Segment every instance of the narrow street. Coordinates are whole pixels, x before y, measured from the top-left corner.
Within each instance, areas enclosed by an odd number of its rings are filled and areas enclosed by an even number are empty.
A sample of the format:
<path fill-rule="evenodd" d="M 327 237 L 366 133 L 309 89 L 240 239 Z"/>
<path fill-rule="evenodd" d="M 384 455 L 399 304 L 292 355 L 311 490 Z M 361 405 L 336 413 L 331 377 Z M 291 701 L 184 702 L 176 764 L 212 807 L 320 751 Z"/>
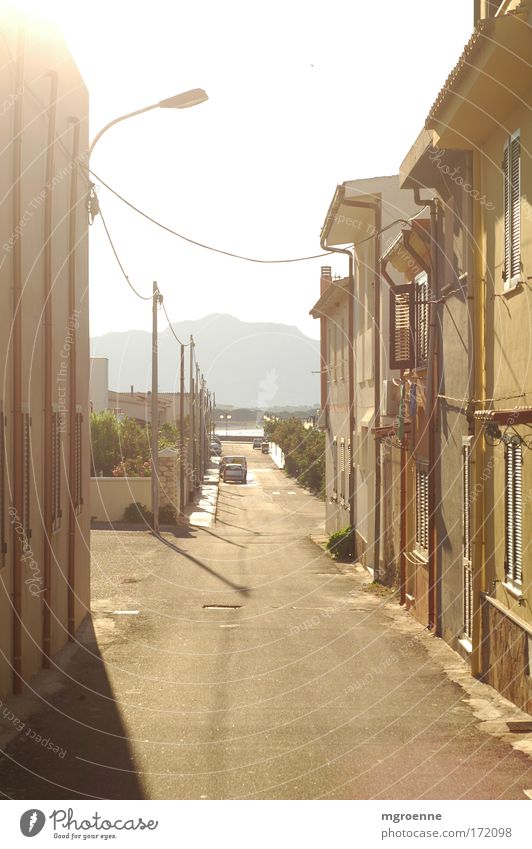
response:
<path fill-rule="evenodd" d="M 221 484 L 215 525 L 164 535 L 164 543 L 141 531 L 92 531 L 92 621 L 82 629 L 82 644 L 65 657 L 62 671 L 39 676 L 43 701 L 24 696 L 28 725 L 67 751 L 65 757 L 53 756 L 21 732 L 10 741 L 0 762 L 0 783 L 6 796 L 38 798 L 268 799 L 372 799 L 525 799 L 524 791 L 532 786 L 532 759 L 484 731 L 467 693 L 447 676 L 426 648 L 426 634 L 385 595 L 375 593 L 361 567 L 335 565 L 309 537 L 322 520 L 323 505 L 276 468 L 268 455 L 238 446 L 249 457 L 248 485 Z M 487 710 L 484 720 L 498 718 Z"/>

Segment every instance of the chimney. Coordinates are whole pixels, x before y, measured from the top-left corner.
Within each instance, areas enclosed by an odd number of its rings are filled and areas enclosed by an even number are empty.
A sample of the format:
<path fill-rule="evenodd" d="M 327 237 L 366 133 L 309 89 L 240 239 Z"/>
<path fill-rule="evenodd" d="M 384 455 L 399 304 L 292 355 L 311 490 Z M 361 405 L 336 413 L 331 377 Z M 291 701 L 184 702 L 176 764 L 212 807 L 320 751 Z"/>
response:
<path fill-rule="evenodd" d="M 332 270 L 331 266 L 321 266 L 320 292 L 320 296 L 323 295 L 326 290 L 331 283 L 332 279 Z"/>

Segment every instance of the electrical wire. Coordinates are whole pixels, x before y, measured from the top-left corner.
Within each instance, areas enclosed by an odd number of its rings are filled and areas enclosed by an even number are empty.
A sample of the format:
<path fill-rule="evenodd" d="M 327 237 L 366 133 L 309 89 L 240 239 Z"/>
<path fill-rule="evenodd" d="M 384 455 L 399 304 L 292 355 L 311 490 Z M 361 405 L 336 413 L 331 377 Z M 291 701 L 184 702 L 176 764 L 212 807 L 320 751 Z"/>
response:
<path fill-rule="evenodd" d="M 122 273 L 129 286 L 137 297 L 145 301 L 151 301 L 154 295 L 144 296 L 138 292 L 132 284 L 121 262 L 112 239 L 100 206 L 99 212 L 106 235 L 108 239 L 117 262 Z"/>
<path fill-rule="evenodd" d="M 186 242 L 209 251 L 245 261 L 261 264 L 283 264 L 301 262 L 321 258 L 330 257 L 334 251 L 301 257 L 282 259 L 262 259 L 250 257 L 231 252 L 205 244 L 182 234 L 164 224 L 141 210 L 115 190 L 90 169 L 88 169 L 90 174 L 109 191 L 130 208 L 158 227 Z M 399 223 L 408 225 L 424 211 L 424 206 L 417 214 L 407 219 L 403 218 L 396 219 L 377 232 L 353 244 L 354 248 L 362 244 L 373 239 Z"/>
<path fill-rule="evenodd" d="M 169 318 L 163 301 L 161 301 L 161 305 L 168 324 L 169 329 L 176 340 L 181 346 L 185 347 L 189 347 L 191 343 L 184 343 L 179 339 L 174 331 Z"/>

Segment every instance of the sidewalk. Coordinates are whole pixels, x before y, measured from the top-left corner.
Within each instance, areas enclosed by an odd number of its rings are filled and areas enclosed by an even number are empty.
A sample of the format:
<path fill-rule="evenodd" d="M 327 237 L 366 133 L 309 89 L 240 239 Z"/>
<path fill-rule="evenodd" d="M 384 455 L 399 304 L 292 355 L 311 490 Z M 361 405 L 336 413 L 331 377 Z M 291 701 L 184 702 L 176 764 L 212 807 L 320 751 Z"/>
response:
<path fill-rule="evenodd" d="M 217 506 L 219 486 L 219 470 L 217 466 L 209 468 L 204 476 L 200 491 L 194 502 L 188 505 L 185 512 L 190 526 L 209 528 L 214 525 Z"/>

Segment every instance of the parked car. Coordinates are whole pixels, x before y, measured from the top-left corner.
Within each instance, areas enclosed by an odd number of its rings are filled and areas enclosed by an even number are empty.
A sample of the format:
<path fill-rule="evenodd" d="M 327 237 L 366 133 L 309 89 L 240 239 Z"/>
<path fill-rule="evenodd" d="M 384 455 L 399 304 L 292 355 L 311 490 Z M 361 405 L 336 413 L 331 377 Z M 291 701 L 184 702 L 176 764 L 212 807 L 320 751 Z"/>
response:
<path fill-rule="evenodd" d="M 247 480 L 247 459 L 243 456 L 227 455 L 221 460 L 220 467 L 220 473 L 223 477 L 224 470 L 226 465 L 231 464 L 236 464 L 241 466 L 244 470 L 244 484 Z"/>
<path fill-rule="evenodd" d="M 269 454 L 269 442 L 265 441 L 264 440 L 261 444 L 261 452 L 264 454 Z"/>
<path fill-rule="evenodd" d="M 246 472 L 241 464 L 229 463 L 224 466 L 223 475 L 223 482 L 245 483 L 246 479 Z"/>
<path fill-rule="evenodd" d="M 253 440 L 253 449 L 260 449 L 262 445 L 262 437 L 255 437 Z"/>
<path fill-rule="evenodd" d="M 218 442 L 212 441 L 210 445 L 210 449 L 211 455 L 218 456 L 219 458 L 222 454 L 222 450 L 221 446 Z"/>

